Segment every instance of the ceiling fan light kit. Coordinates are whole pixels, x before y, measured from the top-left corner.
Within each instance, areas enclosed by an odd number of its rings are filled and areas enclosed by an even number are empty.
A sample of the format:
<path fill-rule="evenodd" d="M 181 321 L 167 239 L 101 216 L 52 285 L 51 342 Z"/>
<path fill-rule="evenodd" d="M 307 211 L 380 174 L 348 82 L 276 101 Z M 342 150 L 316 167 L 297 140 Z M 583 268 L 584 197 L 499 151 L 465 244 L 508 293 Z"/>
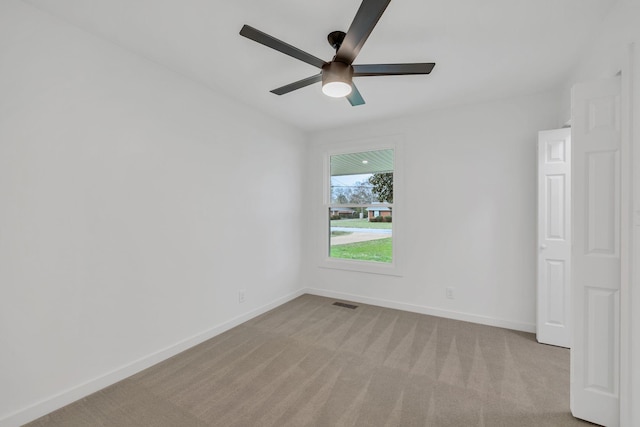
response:
<path fill-rule="evenodd" d="M 340 31 L 333 31 L 327 37 L 329 44 L 337 51 L 332 60 L 327 62 L 245 24 L 240 31 L 240 35 L 283 53 L 320 69 L 320 73 L 270 91 L 277 95 L 282 95 L 318 82 L 322 81 L 322 92 L 326 95 L 333 97 L 346 97 L 352 106 L 363 105 L 364 100 L 353 81 L 353 77 L 429 74 L 436 63 L 382 64 L 352 65 L 355 59 L 391 0 L 363 0 L 347 33 Z"/>
<path fill-rule="evenodd" d="M 343 97 L 349 95 L 352 91 L 353 66 L 334 61 L 325 64 L 322 68 L 322 90 L 325 95 L 332 97 Z"/>

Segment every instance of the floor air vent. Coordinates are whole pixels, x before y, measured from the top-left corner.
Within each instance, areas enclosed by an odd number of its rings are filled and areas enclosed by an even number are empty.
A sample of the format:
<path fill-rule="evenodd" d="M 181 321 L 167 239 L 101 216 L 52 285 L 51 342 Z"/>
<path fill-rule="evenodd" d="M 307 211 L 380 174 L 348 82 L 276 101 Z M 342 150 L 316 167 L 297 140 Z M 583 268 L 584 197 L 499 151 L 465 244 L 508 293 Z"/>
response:
<path fill-rule="evenodd" d="M 350 309 L 356 309 L 358 306 L 350 304 L 339 302 L 334 302 L 333 305 Z"/>

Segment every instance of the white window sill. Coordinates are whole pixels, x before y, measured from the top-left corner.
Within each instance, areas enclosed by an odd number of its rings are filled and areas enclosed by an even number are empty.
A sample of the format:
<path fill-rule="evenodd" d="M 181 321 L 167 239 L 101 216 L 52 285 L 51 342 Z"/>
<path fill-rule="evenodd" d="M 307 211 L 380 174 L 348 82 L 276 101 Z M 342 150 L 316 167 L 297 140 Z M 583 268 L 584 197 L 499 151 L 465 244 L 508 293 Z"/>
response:
<path fill-rule="evenodd" d="M 320 263 L 319 267 L 322 268 L 358 272 L 381 275 L 397 276 L 401 277 L 402 275 L 397 265 L 393 263 L 383 263 L 368 261 L 362 261 L 333 258 L 327 258 Z"/>

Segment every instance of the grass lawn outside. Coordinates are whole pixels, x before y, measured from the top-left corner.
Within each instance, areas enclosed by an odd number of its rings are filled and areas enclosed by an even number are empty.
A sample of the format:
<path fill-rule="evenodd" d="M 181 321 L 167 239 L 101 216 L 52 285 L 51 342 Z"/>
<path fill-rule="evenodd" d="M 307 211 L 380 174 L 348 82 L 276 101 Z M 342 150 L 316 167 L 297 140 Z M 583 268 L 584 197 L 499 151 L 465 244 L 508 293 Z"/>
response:
<path fill-rule="evenodd" d="M 385 239 L 380 239 L 363 242 L 332 246 L 330 249 L 330 257 L 335 258 L 370 261 L 390 263 L 392 262 L 392 238 L 383 238 Z M 384 224 L 382 223 L 372 223 L 375 224 Z M 341 220 L 337 222 L 345 221 L 346 220 Z"/>
<path fill-rule="evenodd" d="M 352 232 L 342 231 L 331 231 L 331 236 L 343 236 L 353 234 Z"/>
<path fill-rule="evenodd" d="M 370 222 L 366 219 L 342 219 L 338 220 L 331 220 L 331 227 L 343 227 L 358 228 L 381 229 L 392 229 L 392 223 L 376 222 Z"/>

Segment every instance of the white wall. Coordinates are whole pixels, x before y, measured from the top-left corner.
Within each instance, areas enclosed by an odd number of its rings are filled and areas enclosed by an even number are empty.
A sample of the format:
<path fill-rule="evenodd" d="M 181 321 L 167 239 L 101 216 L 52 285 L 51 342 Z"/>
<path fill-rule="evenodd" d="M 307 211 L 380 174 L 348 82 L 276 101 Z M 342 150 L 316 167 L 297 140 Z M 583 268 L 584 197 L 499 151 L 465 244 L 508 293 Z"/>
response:
<path fill-rule="evenodd" d="M 566 123 L 571 117 L 571 88 L 577 83 L 592 80 L 609 78 L 614 76 L 620 71 L 628 57 L 628 47 L 631 42 L 640 42 L 640 0 L 618 0 L 618 2 L 605 18 L 593 40 L 587 45 L 581 57 L 562 86 L 560 103 L 561 103 L 559 122 Z"/>
<path fill-rule="evenodd" d="M 14 425 L 38 416 L 204 339 L 299 292 L 304 136 L 299 132 L 216 93 L 15 0 L 0 1 L 0 425 Z M 239 288 L 246 289 L 246 303 L 238 304 Z"/>
<path fill-rule="evenodd" d="M 557 94 L 550 93 L 438 111 L 430 111 L 410 117 L 366 124 L 313 135 L 309 158 L 307 211 L 316 213 L 307 226 L 309 236 L 304 278 L 306 286 L 321 294 L 337 296 L 341 293 L 351 299 L 530 331 L 534 331 L 536 299 L 536 144 L 538 131 L 555 127 L 557 113 Z M 399 159 L 404 170 L 406 200 L 394 200 L 404 211 L 405 240 L 403 248 L 403 277 L 397 277 L 318 268 L 318 248 L 326 218 L 322 209 L 322 171 L 323 153 L 329 144 L 401 133 L 404 137 L 404 159 Z M 445 287 L 455 287 L 455 300 L 445 299 Z"/>

